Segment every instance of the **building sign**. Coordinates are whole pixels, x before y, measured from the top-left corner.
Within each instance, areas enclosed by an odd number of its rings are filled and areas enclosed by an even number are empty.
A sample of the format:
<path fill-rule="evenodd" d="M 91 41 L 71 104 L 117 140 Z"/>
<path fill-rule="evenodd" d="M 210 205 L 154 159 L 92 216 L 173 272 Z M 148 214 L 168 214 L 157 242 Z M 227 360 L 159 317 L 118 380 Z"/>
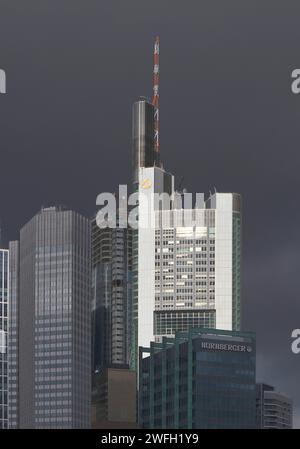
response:
<path fill-rule="evenodd" d="M 201 349 L 205 350 L 220 351 L 238 352 L 249 353 L 253 351 L 253 350 L 252 346 L 248 345 L 235 344 L 225 343 L 204 342 L 203 342 L 201 342 Z"/>
<path fill-rule="evenodd" d="M 142 189 L 148 189 L 152 187 L 152 183 L 150 179 L 145 179 L 141 181 L 140 184 Z"/>

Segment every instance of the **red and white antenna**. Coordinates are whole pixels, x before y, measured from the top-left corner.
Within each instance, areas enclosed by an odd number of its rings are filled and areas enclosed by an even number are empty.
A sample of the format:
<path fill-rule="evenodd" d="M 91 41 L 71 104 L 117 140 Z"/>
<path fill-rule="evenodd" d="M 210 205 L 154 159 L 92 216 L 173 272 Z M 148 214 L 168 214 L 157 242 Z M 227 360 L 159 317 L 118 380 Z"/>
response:
<path fill-rule="evenodd" d="M 159 71 L 159 55 L 160 49 L 159 36 L 157 36 L 155 40 L 154 46 L 153 75 L 153 96 L 152 103 L 155 109 L 154 116 L 154 149 L 157 155 L 157 160 L 159 159 L 158 156 L 160 150 L 159 137 L 159 79 L 160 75 Z"/>

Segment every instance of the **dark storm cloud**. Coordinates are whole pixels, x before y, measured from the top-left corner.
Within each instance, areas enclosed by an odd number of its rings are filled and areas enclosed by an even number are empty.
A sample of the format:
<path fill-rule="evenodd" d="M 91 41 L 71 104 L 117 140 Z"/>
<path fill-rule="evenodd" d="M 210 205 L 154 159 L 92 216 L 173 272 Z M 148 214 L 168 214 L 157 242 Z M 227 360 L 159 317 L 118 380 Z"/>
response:
<path fill-rule="evenodd" d="M 16 238 L 18 229 L 44 204 L 64 203 L 87 214 L 93 213 L 96 195 L 102 191 L 113 191 L 119 183 L 127 182 L 130 174 L 131 104 L 138 95 L 151 95 L 152 42 L 157 33 L 161 38 L 161 149 L 166 168 L 184 178 L 187 189 L 200 192 L 215 188 L 221 191 L 236 191 L 242 193 L 244 202 L 244 262 L 243 267 L 244 327 L 257 331 L 259 360 L 258 377 L 273 383 L 293 398 L 300 409 L 300 395 L 297 383 L 300 367 L 300 357 L 290 352 L 290 332 L 300 326 L 299 283 L 299 180 L 300 96 L 291 95 L 290 76 L 292 69 L 300 67 L 300 32 L 299 23 L 300 5 L 292 1 L 170 1 L 32 1 L 0 0 L 0 67 L 6 69 L 8 95 L 0 97 L 0 215 L 5 222 L 7 238 Z"/>

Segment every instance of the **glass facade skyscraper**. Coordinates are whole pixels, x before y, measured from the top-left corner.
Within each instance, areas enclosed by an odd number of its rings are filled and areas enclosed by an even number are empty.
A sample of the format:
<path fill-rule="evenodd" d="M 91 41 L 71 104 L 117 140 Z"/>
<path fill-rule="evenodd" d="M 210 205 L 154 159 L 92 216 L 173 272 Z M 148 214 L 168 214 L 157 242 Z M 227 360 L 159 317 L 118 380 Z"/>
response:
<path fill-rule="evenodd" d="M 99 228 L 94 218 L 92 224 L 92 366 L 93 373 L 97 373 L 112 365 L 127 365 L 129 361 L 131 326 L 131 247 L 131 230 L 123 228 Z"/>
<path fill-rule="evenodd" d="M 8 429 L 8 343 L 8 320 L 9 298 L 9 254 L 8 250 L 0 249 L 0 429 Z"/>
<path fill-rule="evenodd" d="M 255 337 L 253 333 L 207 329 L 190 328 L 188 332 L 177 332 L 174 338 L 163 337 L 162 342 L 158 343 L 151 343 L 150 348 L 140 348 L 139 363 L 139 423 L 143 428 L 178 429 L 238 429 L 255 428 L 256 424 L 255 411 L 255 380 L 256 362 Z"/>
<path fill-rule="evenodd" d="M 89 220 L 75 212 L 55 207 L 43 209 L 22 228 L 20 233 L 19 278 L 18 330 L 18 358 L 19 368 L 18 391 L 18 419 L 20 428 L 89 428 L 90 422 L 91 398 L 91 293 L 90 225 Z"/>

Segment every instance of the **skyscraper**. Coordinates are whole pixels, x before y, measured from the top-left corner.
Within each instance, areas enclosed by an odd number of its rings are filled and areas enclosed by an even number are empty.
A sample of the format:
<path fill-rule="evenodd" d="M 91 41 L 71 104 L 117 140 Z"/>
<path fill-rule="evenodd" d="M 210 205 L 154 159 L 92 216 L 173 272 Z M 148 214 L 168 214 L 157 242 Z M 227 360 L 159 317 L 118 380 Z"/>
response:
<path fill-rule="evenodd" d="M 127 365 L 129 361 L 131 322 L 131 251 L 131 229 L 119 228 L 99 228 L 94 218 L 92 224 L 92 344 L 93 372 L 96 373 L 112 365 Z"/>
<path fill-rule="evenodd" d="M 174 177 L 158 167 L 145 168 L 141 167 L 139 171 L 139 217 L 137 267 L 138 265 L 137 288 L 137 301 L 138 345 L 148 346 L 152 340 L 159 341 L 163 335 L 174 335 L 176 331 L 185 331 L 192 327 L 206 327 L 227 330 L 239 330 L 241 325 L 240 271 L 241 259 L 241 197 L 236 193 L 214 193 L 204 202 L 204 194 L 198 195 L 197 205 L 185 208 L 178 203 L 178 194 L 174 189 Z M 155 194 L 161 194 L 162 201 L 155 200 Z"/>
<path fill-rule="evenodd" d="M 138 192 L 139 188 L 139 173 L 141 167 L 154 167 L 155 163 L 155 154 L 154 150 L 155 140 L 154 141 L 155 110 L 154 105 L 145 98 L 142 97 L 133 104 L 132 119 L 132 150 L 133 172 L 133 184 L 132 188 L 133 192 Z M 130 342 L 130 366 L 135 370 L 137 366 L 138 353 L 137 351 L 138 345 L 138 322 L 137 318 L 138 314 L 138 266 L 139 244 L 139 231 L 136 229 L 132 229 L 132 304 L 131 308 L 132 312 L 132 320 Z"/>
<path fill-rule="evenodd" d="M 203 193 L 197 193 L 197 204 L 180 204 L 185 195 L 175 190 L 175 180 L 173 175 L 165 171 L 160 162 L 159 123 L 159 38 L 157 37 L 154 44 L 153 85 L 153 96 L 151 104 L 142 97 L 133 105 L 133 151 L 134 191 L 138 191 L 138 229 L 133 231 L 132 248 L 133 261 L 132 308 L 132 324 L 131 367 L 137 368 L 137 346 L 148 346 L 152 340 L 160 341 L 162 337 L 174 335 L 178 331 L 186 331 L 192 327 L 206 327 L 227 330 L 241 330 L 241 196 L 234 193 L 212 193 L 206 200 Z M 160 195 L 159 201 L 154 197 Z"/>
<path fill-rule="evenodd" d="M 8 320 L 9 298 L 9 252 L 5 249 L 0 249 L 0 429 L 4 429 L 8 428 L 8 343 L 7 345 L 8 337 Z"/>
<path fill-rule="evenodd" d="M 18 348 L 19 358 L 19 428 L 86 428 L 90 426 L 91 358 L 90 343 L 91 339 L 90 244 L 90 222 L 78 213 L 60 208 L 52 207 L 43 209 L 22 228 L 20 234 L 20 263 L 19 316 Z"/>

